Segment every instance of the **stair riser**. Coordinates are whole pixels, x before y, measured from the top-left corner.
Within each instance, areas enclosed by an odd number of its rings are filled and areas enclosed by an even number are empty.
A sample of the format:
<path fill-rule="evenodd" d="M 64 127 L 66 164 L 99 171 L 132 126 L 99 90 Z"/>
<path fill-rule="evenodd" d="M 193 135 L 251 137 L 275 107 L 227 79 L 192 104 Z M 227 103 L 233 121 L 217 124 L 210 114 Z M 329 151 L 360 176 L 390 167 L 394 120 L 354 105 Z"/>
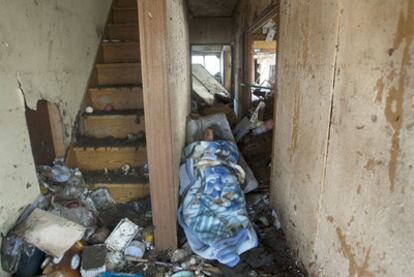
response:
<path fill-rule="evenodd" d="M 107 26 L 105 33 L 105 39 L 110 40 L 132 41 L 138 41 L 139 37 L 139 31 L 137 26 L 133 25 L 129 25 L 123 26 L 124 25 L 121 25 L 117 26 Z"/>
<path fill-rule="evenodd" d="M 91 97 L 92 105 L 95 110 L 104 110 L 107 105 L 112 105 L 115 110 L 138 109 L 143 109 L 143 97 L 142 90 L 131 90 L 133 91 L 127 90 L 122 91 L 111 90 L 99 90 L 90 92 Z"/>
<path fill-rule="evenodd" d="M 71 158 L 73 165 L 81 170 L 87 171 L 102 170 L 106 168 L 109 170 L 119 169 L 123 165 L 127 164 L 133 167 L 139 167 L 144 165 L 147 161 L 147 157 L 146 148 L 141 148 L 137 149 L 132 147 L 114 148 L 78 148 L 74 147 Z"/>
<path fill-rule="evenodd" d="M 115 9 L 113 10 L 112 11 L 112 23 L 116 24 L 133 23 L 137 24 L 138 22 L 138 11 L 135 9 Z"/>
<path fill-rule="evenodd" d="M 145 131 L 145 126 L 144 117 L 140 117 L 137 123 L 137 115 L 115 115 L 113 116 L 88 116 L 84 118 L 83 125 L 83 130 L 82 134 L 86 136 L 98 138 L 112 137 L 117 138 L 127 138 L 128 134 L 135 134 L 141 131 Z"/>
<path fill-rule="evenodd" d="M 98 83 L 100 86 L 123 85 L 141 85 L 142 81 L 140 65 L 124 65 L 115 65 L 97 66 Z"/>
<path fill-rule="evenodd" d="M 150 193 L 148 184 L 95 184 L 87 186 L 91 190 L 99 188 L 107 188 L 111 195 L 114 200 L 118 203 L 123 204 L 138 199 L 148 196 Z"/>
<path fill-rule="evenodd" d="M 117 7 L 136 7 L 137 5 L 137 0 L 114 0 L 113 5 Z"/>
<path fill-rule="evenodd" d="M 102 50 L 103 55 L 104 63 L 134 63 L 140 61 L 140 53 L 139 44 L 132 43 L 130 44 L 119 44 L 103 45 Z"/>

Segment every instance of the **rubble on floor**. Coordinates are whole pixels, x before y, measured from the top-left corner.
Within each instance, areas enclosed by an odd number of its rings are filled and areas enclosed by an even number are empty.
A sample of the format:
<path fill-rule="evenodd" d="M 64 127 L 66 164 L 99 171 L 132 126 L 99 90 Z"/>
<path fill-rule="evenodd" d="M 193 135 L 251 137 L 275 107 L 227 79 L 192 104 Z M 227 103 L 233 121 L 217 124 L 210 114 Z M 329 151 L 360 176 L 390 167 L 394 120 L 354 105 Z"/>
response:
<path fill-rule="evenodd" d="M 103 175 L 106 179 L 122 177 L 127 183 L 138 178 L 148 179 L 148 165 L 141 168 L 123 167 L 116 170 L 88 172 L 84 174 L 78 170 L 66 167 L 62 160 L 58 160 L 51 166 L 38 166 L 38 179 L 44 193 L 23 211 L 15 226 L 3 239 L 1 253 L 2 268 L 18 277 L 43 276 L 49 277 L 106 276 L 110 277 L 137 276 L 301 276 L 307 276 L 293 257 L 281 228 L 281 224 L 276 211 L 272 209 L 267 194 L 258 192 L 267 190 L 270 182 L 270 163 L 272 138 L 270 130 L 272 126 L 258 123 L 268 121 L 273 115 L 268 113 L 268 109 L 257 109 L 257 102 L 251 117 L 246 119 L 251 123 L 249 130 L 240 140 L 238 145 L 259 182 L 259 189 L 245 195 L 247 215 L 258 238 L 258 246 L 240 255 L 240 261 L 232 268 L 213 260 L 206 260 L 195 254 L 184 236 L 180 248 L 157 252 L 154 246 L 151 206 L 151 198 L 147 197 L 124 203 L 116 203 L 106 188 L 89 189 L 84 179 L 98 181 Z M 228 120 L 235 117 L 224 104 L 219 104 L 215 107 L 203 108 L 203 114 L 213 114 L 210 119 L 221 118 L 226 122 L 226 116 L 213 115 L 217 112 L 225 112 Z M 251 131 L 261 126 L 265 131 L 259 134 Z M 191 122 L 195 131 L 199 123 Z M 246 163 L 245 169 L 248 173 L 250 169 Z M 142 136 L 131 140 L 143 140 Z M 254 110 L 258 111 L 255 116 Z"/>

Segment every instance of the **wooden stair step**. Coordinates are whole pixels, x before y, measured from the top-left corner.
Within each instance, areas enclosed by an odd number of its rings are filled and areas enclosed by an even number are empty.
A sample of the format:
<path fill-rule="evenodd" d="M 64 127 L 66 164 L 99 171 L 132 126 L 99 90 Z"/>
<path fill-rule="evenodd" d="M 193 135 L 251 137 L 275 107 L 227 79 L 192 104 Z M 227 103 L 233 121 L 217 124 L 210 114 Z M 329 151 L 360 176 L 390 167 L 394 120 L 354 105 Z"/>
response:
<path fill-rule="evenodd" d="M 94 189 L 104 187 L 108 189 L 114 199 L 118 203 L 125 203 L 141 198 L 145 197 L 149 195 L 149 182 L 148 177 L 142 174 L 143 170 L 142 168 L 133 168 L 130 173 L 126 175 L 120 170 L 113 170 L 105 172 L 103 171 L 89 171 L 83 172 L 85 182 L 89 189 Z"/>
<path fill-rule="evenodd" d="M 138 24 L 131 23 L 128 23 L 124 24 L 107 24 L 105 31 L 104 38 L 104 39 L 109 40 L 131 41 L 138 41 L 139 39 L 139 33 Z"/>
<path fill-rule="evenodd" d="M 108 87 L 106 88 L 93 88 L 89 90 L 90 95 L 92 103 L 92 107 L 96 110 L 104 110 L 107 105 L 111 105 L 116 110 L 143 109 L 143 92 L 142 87 Z"/>
<path fill-rule="evenodd" d="M 127 138 L 129 134 L 136 134 L 142 131 L 145 131 L 145 123 L 143 110 L 127 110 L 123 111 L 110 111 L 112 112 L 97 111 L 91 114 L 84 114 L 81 135 L 97 138 L 104 138 L 108 137 L 119 138 Z"/>
<path fill-rule="evenodd" d="M 87 171 L 102 170 L 106 168 L 109 170 L 118 169 L 127 164 L 133 167 L 143 166 L 147 161 L 147 152 L 145 147 L 124 146 L 102 147 L 92 147 L 94 146 L 87 147 L 73 146 L 68 154 L 67 164 L 69 167 L 78 168 L 83 171 Z"/>
<path fill-rule="evenodd" d="M 113 6 L 116 7 L 137 7 L 137 0 L 114 0 L 113 2 Z"/>
<path fill-rule="evenodd" d="M 114 24 L 134 23 L 137 24 L 138 22 L 138 14 L 137 7 L 135 6 L 124 6 L 126 7 L 118 6 L 114 6 L 111 11 L 111 22 Z"/>
<path fill-rule="evenodd" d="M 121 204 L 125 203 L 148 196 L 150 193 L 149 187 L 149 183 L 143 184 L 120 184 L 112 183 L 108 184 L 104 183 L 99 183 L 97 184 L 89 184 L 87 187 L 91 190 L 104 187 L 108 189 L 112 197 L 116 202 Z"/>
<path fill-rule="evenodd" d="M 102 50 L 104 63 L 135 63 L 140 62 L 140 51 L 138 42 L 123 42 L 113 43 L 110 42 L 106 43 L 102 43 Z"/>
<path fill-rule="evenodd" d="M 141 67 L 141 63 L 116 63 L 112 64 L 96 64 L 98 84 L 100 86 L 106 86 L 129 85 L 142 85 Z"/>

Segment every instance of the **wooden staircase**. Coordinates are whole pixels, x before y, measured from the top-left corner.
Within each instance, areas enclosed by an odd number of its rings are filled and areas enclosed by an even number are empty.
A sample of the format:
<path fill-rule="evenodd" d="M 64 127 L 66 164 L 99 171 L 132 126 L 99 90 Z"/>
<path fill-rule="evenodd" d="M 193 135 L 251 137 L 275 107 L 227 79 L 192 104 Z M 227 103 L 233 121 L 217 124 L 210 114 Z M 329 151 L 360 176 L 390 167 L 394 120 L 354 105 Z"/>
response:
<path fill-rule="evenodd" d="M 83 113 L 80 118 L 78 134 L 67 155 L 67 161 L 68 166 L 80 169 L 83 173 L 87 184 L 90 188 L 107 187 L 116 201 L 122 203 L 149 195 L 149 184 L 144 167 L 147 162 L 147 155 L 145 141 L 145 122 L 143 108 L 143 97 L 140 59 L 137 0 L 114 0 L 94 69 L 89 82 L 89 88 L 83 104 L 83 111 L 88 106 L 94 108 L 92 113 Z M 125 170 L 126 166 L 131 168 L 126 174 Z"/>

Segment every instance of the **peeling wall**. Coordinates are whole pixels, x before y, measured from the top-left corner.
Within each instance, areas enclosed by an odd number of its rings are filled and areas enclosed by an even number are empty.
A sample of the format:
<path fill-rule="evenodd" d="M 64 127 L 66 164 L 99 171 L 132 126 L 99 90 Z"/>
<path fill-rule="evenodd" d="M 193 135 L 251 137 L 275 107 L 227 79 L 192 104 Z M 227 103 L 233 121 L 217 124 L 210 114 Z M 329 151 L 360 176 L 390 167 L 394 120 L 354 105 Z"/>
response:
<path fill-rule="evenodd" d="M 44 99 L 59 106 L 66 130 L 66 144 L 70 141 L 71 130 L 83 97 L 109 9 L 112 0 L 92 0 L 88 1 L 78 0 L 35 0 L 31 1 L 17 0 L 0 0 L 0 129 L 0 147 L 1 151 L 0 166 L 0 232 L 5 233 L 13 224 L 21 208 L 33 200 L 39 192 L 25 117 L 25 101 L 30 108 L 34 109 L 39 99 Z"/>
<path fill-rule="evenodd" d="M 67 1 L 63 0 L 35 0 L 31 1 L 17 0 L 0 0 L 0 61 L 0 81 L 3 87 L 6 83 L 10 86 L 20 87 L 25 97 L 27 105 L 32 109 L 36 109 L 37 101 L 43 99 L 58 105 L 64 121 L 66 136 L 66 143 L 70 143 L 70 133 L 86 88 L 97 50 L 105 25 L 112 0 L 92 0 L 88 1 L 76 0 Z M 14 94 L 14 91 L 5 93 L 3 94 Z"/>
<path fill-rule="evenodd" d="M 282 217 L 284 228 L 291 246 L 313 276 L 413 276 L 414 242 L 413 238 L 414 180 L 414 69 L 413 65 L 414 49 L 414 0 L 378 1 L 348 1 L 300 0 L 296 1 L 281 1 L 281 16 L 279 42 L 278 89 L 273 167 L 272 201 Z"/>

